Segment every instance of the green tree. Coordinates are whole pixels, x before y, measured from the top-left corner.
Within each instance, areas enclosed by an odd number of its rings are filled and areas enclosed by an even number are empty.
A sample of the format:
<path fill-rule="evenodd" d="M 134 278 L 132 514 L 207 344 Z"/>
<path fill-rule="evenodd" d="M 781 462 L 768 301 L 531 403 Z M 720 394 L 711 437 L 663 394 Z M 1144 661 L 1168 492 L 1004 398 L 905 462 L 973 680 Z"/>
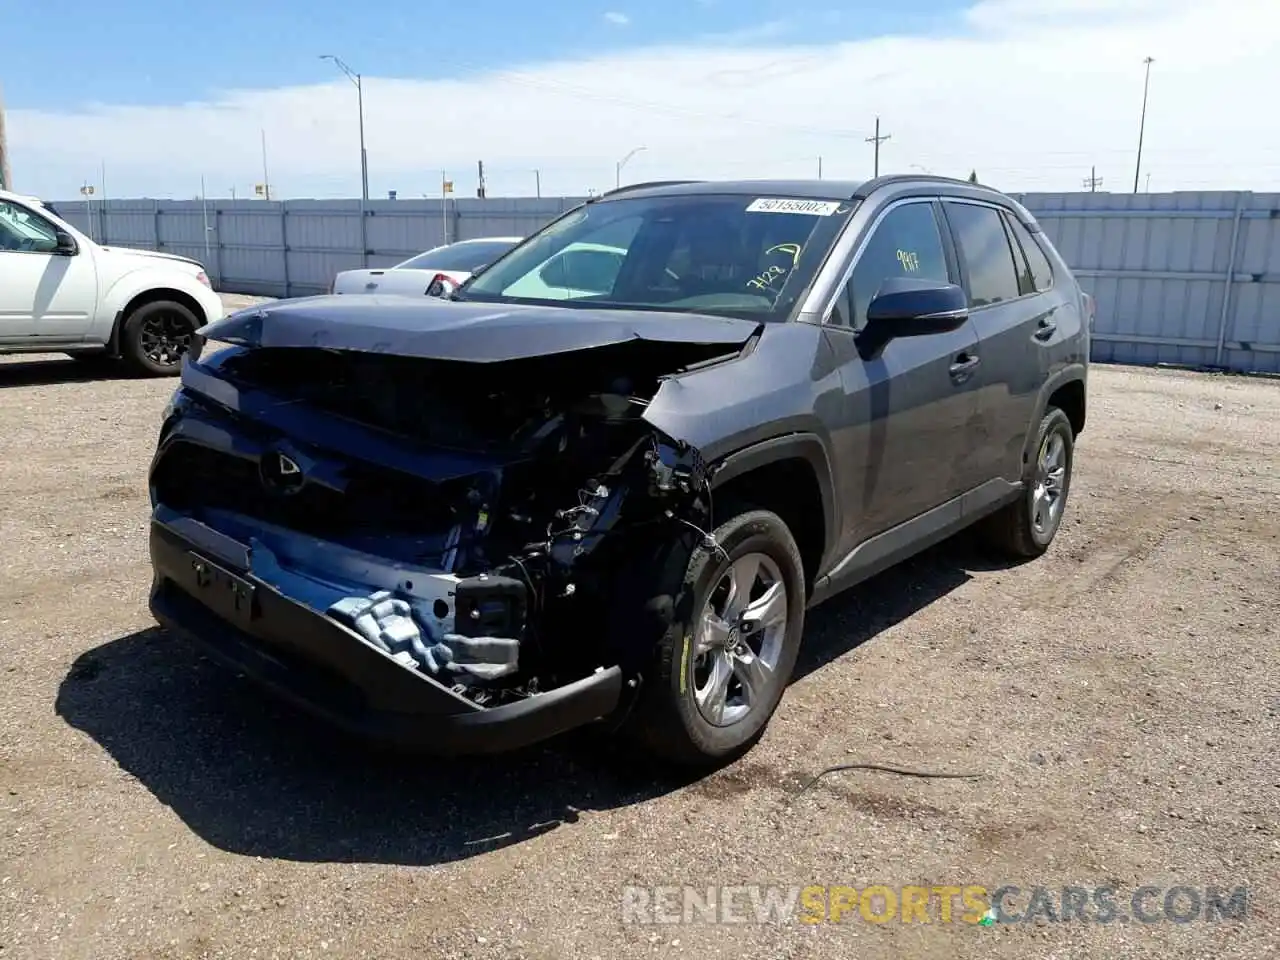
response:
<path fill-rule="evenodd" d="M 976 170 L 972 170 L 968 178 L 968 181 L 975 184 L 979 182 L 977 177 Z"/>

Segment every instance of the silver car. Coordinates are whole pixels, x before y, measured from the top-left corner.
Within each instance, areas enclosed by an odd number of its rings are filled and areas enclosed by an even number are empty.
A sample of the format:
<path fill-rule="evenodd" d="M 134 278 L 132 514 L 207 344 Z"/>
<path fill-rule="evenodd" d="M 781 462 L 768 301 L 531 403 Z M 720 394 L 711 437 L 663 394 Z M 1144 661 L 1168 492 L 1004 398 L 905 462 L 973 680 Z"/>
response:
<path fill-rule="evenodd" d="M 524 238 L 512 237 L 493 237 L 464 240 L 431 249 L 392 267 L 343 271 L 336 275 L 331 290 L 335 294 L 397 294 L 418 296 L 433 292 L 445 281 L 454 286 L 460 285 L 473 273 L 497 259 L 518 244 Z"/>

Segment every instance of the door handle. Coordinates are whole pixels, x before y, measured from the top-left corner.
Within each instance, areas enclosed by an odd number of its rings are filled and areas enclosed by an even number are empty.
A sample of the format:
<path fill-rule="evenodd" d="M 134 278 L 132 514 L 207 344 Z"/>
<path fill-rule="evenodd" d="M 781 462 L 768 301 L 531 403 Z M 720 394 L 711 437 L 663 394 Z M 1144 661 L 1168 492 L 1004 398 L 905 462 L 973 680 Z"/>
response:
<path fill-rule="evenodd" d="M 967 380 L 980 363 L 980 357 L 972 354 L 962 353 L 955 358 L 949 369 L 950 377 L 957 383 Z"/>
<path fill-rule="evenodd" d="M 1039 321 L 1037 329 L 1033 335 L 1034 338 L 1040 341 L 1046 341 L 1052 336 L 1056 329 L 1056 321 L 1049 317 L 1045 317 Z"/>

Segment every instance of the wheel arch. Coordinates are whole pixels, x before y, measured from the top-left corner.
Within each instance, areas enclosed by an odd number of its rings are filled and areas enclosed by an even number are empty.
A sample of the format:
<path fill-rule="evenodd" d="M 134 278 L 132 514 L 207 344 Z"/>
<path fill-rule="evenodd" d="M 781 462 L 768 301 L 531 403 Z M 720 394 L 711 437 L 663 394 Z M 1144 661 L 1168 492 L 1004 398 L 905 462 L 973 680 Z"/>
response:
<path fill-rule="evenodd" d="M 1078 436 L 1085 428 L 1087 403 L 1087 371 L 1084 364 L 1073 364 L 1064 368 L 1046 380 L 1042 386 L 1026 434 L 1027 439 L 1023 451 L 1023 464 L 1028 463 L 1033 455 L 1040 423 L 1050 406 L 1063 410 L 1071 424 L 1074 435 Z"/>
<path fill-rule="evenodd" d="M 197 328 L 205 326 L 208 322 L 208 318 L 198 301 L 188 293 L 172 287 L 160 286 L 145 288 L 135 293 L 117 310 L 107 350 L 114 356 L 120 356 L 120 338 L 125 324 L 130 315 L 140 307 L 146 304 L 159 301 L 173 301 L 181 304 L 193 312 L 198 321 Z"/>
<path fill-rule="evenodd" d="M 713 508 L 717 497 L 741 501 L 777 513 L 791 530 L 801 552 L 807 589 L 810 593 L 826 562 L 828 552 L 836 542 L 839 520 L 833 475 L 825 446 L 817 435 L 803 432 L 763 440 L 723 457 L 715 467 L 711 481 Z M 712 518 L 714 523 L 722 522 L 725 517 L 720 513 Z"/>

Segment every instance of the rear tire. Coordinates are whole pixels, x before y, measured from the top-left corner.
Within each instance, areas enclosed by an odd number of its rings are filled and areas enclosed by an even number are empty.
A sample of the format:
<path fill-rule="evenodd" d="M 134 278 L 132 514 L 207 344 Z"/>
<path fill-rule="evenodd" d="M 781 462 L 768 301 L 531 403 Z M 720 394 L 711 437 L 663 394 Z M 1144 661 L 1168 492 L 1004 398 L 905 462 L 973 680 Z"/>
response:
<path fill-rule="evenodd" d="M 131 372 L 143 376 L 172 376 L 180 373 L 182 360 L 189 348 L 192 336 L 200 326 L 199 319 L 189 307 L 175 301 L 157 300 L 140 305 L 125 319 L 120 338 L 120 353 Z"/>
<path fill-rule="evenodd" d="M 1018 500 L 1003 508 L 988 519 L 985 531 L 993 546 L 1013 558 L 1032 559 L 1044 554 L 1055 537 L 1064 515 L 1071 482 L 1074 446 L 1074 432 L 1068 417 L 1061 409 L 1050 407 L 1040 423 L 1036 438 L 1035 453 L 1026 466 L 1023 477 L 1024 491 Z"/>
<path fill-rule="evenodd" d="M 802 559 L 791 532 L 775 513 L 751 509 L 721 524 L 712 534 L 720 549 L 697 548 L 690 559 L 682 587 L 691 597 L 689 623 L 673 622 L 658 644 L 655 667 L 647 678 L 629 727 L 637 742 L 655 758 L 687 767 L 719 766 L 741 756 L 759 739 L 782 696 L 793 671 L 803 633 L 806 598 Z"/>

